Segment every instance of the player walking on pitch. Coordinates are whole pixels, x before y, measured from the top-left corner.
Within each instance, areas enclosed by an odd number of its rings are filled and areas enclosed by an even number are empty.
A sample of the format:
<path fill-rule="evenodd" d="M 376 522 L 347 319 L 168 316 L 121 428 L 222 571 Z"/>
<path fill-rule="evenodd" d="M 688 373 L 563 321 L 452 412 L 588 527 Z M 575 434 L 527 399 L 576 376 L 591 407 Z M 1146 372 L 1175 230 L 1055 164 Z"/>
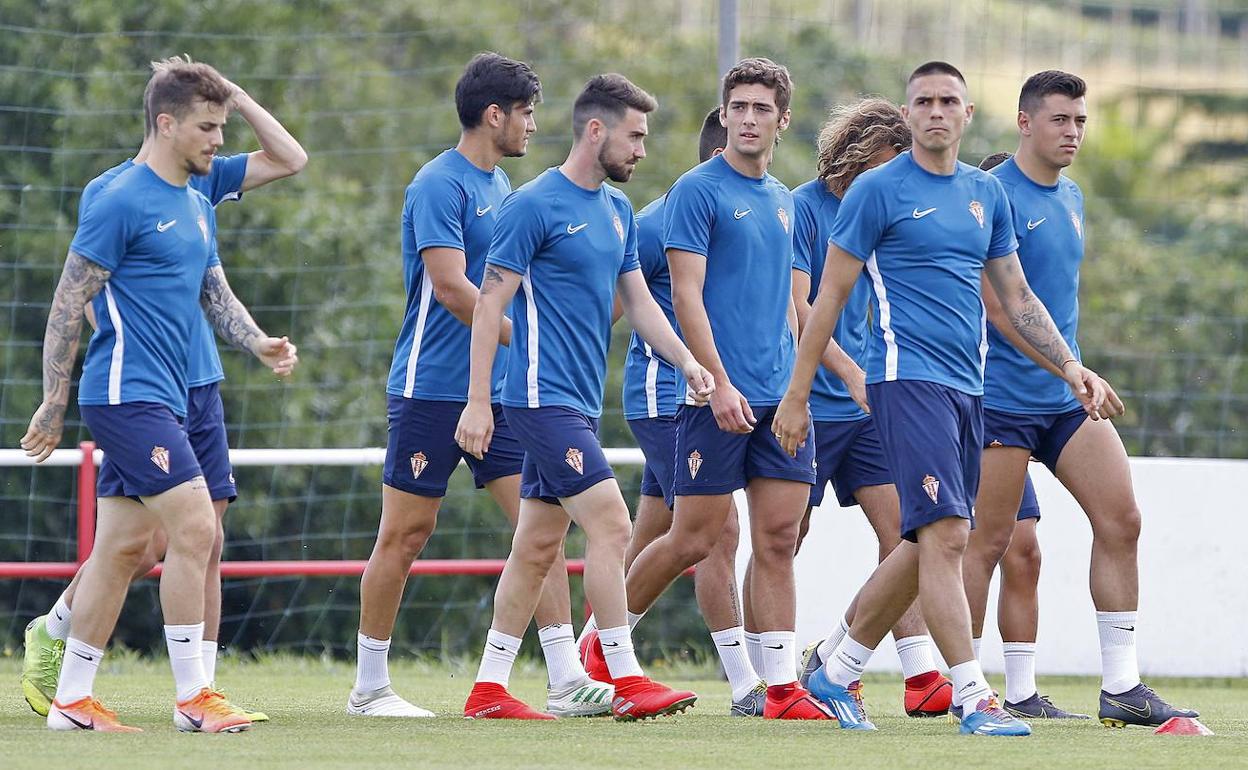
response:
<path fill-rule="evenodd" d="M 713 380 L 681 342 L 651 296 L 638 269 L 636 225 L 628 198 L 604 181 L 626 182 L 645 153 L 646 115 L 656 107 L 654 99 L 619 74 L 591 78 L 573 105 L 573 146 L 565 163 L 542 174 L 508 198 L 500 212 L 473 318 L 469 396 L 455 436 L 463 450 L 479 458 L 491 449 L 495 423 L 490 403 L 490 381 L 504 309 L 513 304 L 513 338 L 501 400 L 507 418 L 525 451 L 520 516 L 513 545 L 496 592 L 494 615 L 475 684 L 464 708 L 469 718 L 552 719 L 512 697 L 506 689 L 524 629 L 532 618 L 540 585 L 560 553 L 570 521 L 575 521 L 587 535 L 585 591 L 595 610 L 615 691 L 612 708 L 617 720 L 643 719 L 684 710 L 696 700 L 694 693 L 674 691 L 645 677 L 634 654 L 625 608 L 623 562 L 630 531 L 628 510 L 596 436 L 615 293 L 634 328 L 666 360 L 678 362 L 696 398 L 704 400 L 713 392 Z"/>

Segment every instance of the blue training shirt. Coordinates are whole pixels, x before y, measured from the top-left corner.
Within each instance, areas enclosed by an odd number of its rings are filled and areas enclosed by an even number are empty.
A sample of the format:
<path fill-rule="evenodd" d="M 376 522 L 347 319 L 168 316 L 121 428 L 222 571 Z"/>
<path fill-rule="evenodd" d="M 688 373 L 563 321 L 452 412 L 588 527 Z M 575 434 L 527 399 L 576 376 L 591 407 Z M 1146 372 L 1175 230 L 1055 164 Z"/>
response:
<path fill-rule="evenodd" d="M 833 243 L 865 264 L 873 285 L 872 307 L 875 320 L 868 360 L 867 383 L 901 380 L 916 380 L 937 383 L 976 397 L 983 394 L 983 365 L 986 352 L 986 321 L 981 295 L 981 273 L 988 260 L 1009 255 L 1018 249 L 1009 208 L 1001 183 L 994 176 L 959 161 L 952 175 L 936 175 L 919 167 L 909 151 L 859 176 L 849 187 L 830 236 Z"/>
<path fill-rule="evenodd" d="M 191 175 L 190 186 L 203 194 L 214 207 L 224 201 L 241 199 L 243 182 L 246 172 L 249 154 L 242 153 L 230 156 L 214 157 L 210 174 L 203 176 Z M 207 320 L 203 319 L 198 325 L 192 337 L 188 374 L 188 387 L 192 388 L 224 380 L 224 375 L 215 340 L 215 336 Z M 79 224 L 88 207 L 98 194 L 121 173 L 134 166 L 133 159 L 128 159 L 97 176 L 84 187 L 79 203 Z"/>
<path fill-rule="evenodd" d="M 512 340 L 500 402 L 506 406 L 533 408 L 564 405 L 590 417 L 600 417 L 617 276 L 638 268 L 636 225 L 631 205 L 623 193 L 605 183 L 593 191 L 575 185 L 557 168 L 550 168 L 508 197 L 501 207 L 486 262 L 490 265 L 505 268 L 523 276 L 512 305 Z"/>
<path fill-rule="evenodd" d="M 402 220 L 401 244 L 407 303 L 386 389 L 389 394 L 408 398 L 467 402 L 471 330 L 435 299 L 433 282 L 420 253 L 426 249 L 440 247 L 461 250 L 465 257 L 465 275 L 475 285 L 480 287 L 497 216 L 511 189 L 509 178 L 500 167 L 488 172 L 476 167 L 454 147 L 443 152 L 420 169 L 406 189 Z M 494 362 L 492 400 L 498 400 L 507 351 L 501 347 Z"/>
<path fill-rule="evenodd" d="M 684 396 L 683 375 L 671 364 L 662 358 L 634 331 L 632 335 L 625 363 L 623 382 L 623 409 L 626 420 L 675 415 Z M 671 279 L 663 243 L 664 196 L 651 202 L 637 214 L 638 256 L 640 267 L 650 293 L 673 327 L 677 326 L 672 300 Z"/>
<path fill-rule="evenodd" d="M 707 258 L 703 299 L 718 353 L 732 385 L 743 395 L 752 407 L 774 406 L 781 401 L 793 368 L 795 356 L 794 338 L 788 322 L 793 264 L 793 196 L 787 188 L 768 173 L 757 179 L 738 173 L 720 154 L 683 174 L 669 191 L 664 209 L 664 247 L 699 254 Z"/>
<path fill-rule="evenodd" d="M 1055 186 L 1040 185 L 1029 179 L 1011 158 L 990 171 L 1001 181 L 1011 206 L 1014 226 L 1019 242 L 1018 255 L 1029 285 L 1048 310 L 1075 357 L 1081 356 L 1077 343 L 1079 270 L 1084 255 L 1083 232 L 1083 196 L 1077 184 L 1063 175 Z M 988 330 L 989 348 L 985 366 L 984 405 L 994 410 L 1026 414 L 1054 413 L 1077 409 L 1081 406 L 1064 381 L 1047 372 L 1019 351 L 991 325 Z"/>
<path fill-rule="evenodd" d="M 810 290 L 807 302 L 814 303 L 823 273 L 829 237 L 840 206 L 840 199 L 827 189 L 826 183 L 820 179 L 814 179 L 793 189 L 795 211 L 794 240 L 794 268 L 810 275 Z M 870 326 L 868 307 L 870 300 L 870 281 L 864 272 L 854 286 L 839 317 L 834 336 L 835 341 L 861 368 L 866 369 Z M 829 370 L 820 365 L 812 383 L 809 405 L 813 421 L 840 422 L 864 419 L 868 416 L 852 399 L 844 382 Z"/>
<path fill-rule="evenodd" d="M 163 404 L 180 416 L 186 415 L 190 347 L 195 328 L 204 319 L 199 302 L 205 269 L 220 264 L 216 247 L 216 224 L 212 206 L 202 194 L 188 185 L 180 187 L 168 184 L 145 164 L 121 172 L 89 203 L 69 250 L 109 270 L 111 276 L 93 302 L 99 326 L 89 343 L 79 387 L 80 405 L 113 405 L 146 401 Z"/>

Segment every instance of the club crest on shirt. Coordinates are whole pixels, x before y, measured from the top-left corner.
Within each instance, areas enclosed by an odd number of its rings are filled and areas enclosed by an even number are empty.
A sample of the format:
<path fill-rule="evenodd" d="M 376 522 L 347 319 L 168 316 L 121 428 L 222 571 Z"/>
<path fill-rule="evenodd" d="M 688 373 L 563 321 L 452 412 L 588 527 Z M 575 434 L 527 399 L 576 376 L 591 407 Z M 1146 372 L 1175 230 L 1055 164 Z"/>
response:
<path fill-rule="evenodd" d="M 167 448 L 160 446 L 154 446 L 151 452 L 150 457 L 151 461 L 167 475 L 170 471 L 170 453 Z"/>
<path fill-rule="evenodd" d="M 1083 237 L 1082 226 L 1079 216 L 1075 211 L 1069 211 L 1070 217 L 1075 230 L 1081 241 Z"/>
<path fill-rule="evenodd" d="M 984 227 L 985 217 L 984 207 L 978 200 L 972 200 L 969 205 L 968 209 L 972 216 L 974 217 L 981 229 Z"/>
<path fill-rule="evenodd" d="M 927 474 L 922 481 L 922 486 L 925 492 L 933 503 L 937 503 L 938 494 L 940 483 L 934 476 Z"/>
<path fill-rule="evenodd" d="M 703 461 L 700 452 L 694 450 L 688 455 L 687 462 L 691 478 L 695 480 Z"/>
<path fill-rule="evenodd" d="M 428 459 L 424 452 L 419 451 L 410 456 L 410 463 L 412 472 L 414 478 L 418 479 L 428 465 Z"/>
<path fill-rule="evenodd" d="M 790 225 L 787 211 L 782 207 L 777 209 L 777 215 L 786 233 L 788 233 Z"/>
<path fill-rule="evenodd" d="M 583 475 L 584 470 L 583 455 L 580 449 L 573 448 L 569 448 L 565 455 L 565 462 L 579 474 Z"/>
<path fill-rule="evenodd" d="M 196 220 L 204 241 L 206 244 L 209 240 L 209 232 L 206 220 L 204 216 L 200 215 Z"/>
<path fill-rule="evenodd" d="M 613 217 L 613 225 L 616 232 L 622 243 L 625 241 L 625 232 L 621 221 L 618 215 Z"/>

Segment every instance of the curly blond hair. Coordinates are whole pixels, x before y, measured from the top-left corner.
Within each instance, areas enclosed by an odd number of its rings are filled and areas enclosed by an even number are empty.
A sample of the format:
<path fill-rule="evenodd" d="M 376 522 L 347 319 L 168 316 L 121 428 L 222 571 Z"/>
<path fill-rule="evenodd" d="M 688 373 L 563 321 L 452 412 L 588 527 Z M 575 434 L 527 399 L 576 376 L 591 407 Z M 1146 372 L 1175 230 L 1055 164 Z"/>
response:
<path fill-rule="evenodd" d="M 866 169 L 873 158 L 883 149 L 891 147 L 899 153 L 909 148 L 912 142 L 911 132 L 897 106 L 882 97 L 867 97 L 853 104 L 838 106 L 832 110 L 817 139 L 818 159 L 818 176 L 837 197 L 843 196 L 854 179 Z"/>

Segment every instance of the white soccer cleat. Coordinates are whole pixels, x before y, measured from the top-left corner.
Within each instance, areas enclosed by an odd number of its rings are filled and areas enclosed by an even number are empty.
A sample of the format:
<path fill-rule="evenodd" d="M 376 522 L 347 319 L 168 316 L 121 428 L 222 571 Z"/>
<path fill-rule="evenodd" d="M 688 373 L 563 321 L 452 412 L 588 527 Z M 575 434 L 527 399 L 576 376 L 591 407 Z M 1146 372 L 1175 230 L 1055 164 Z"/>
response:
<path fill-rule="evenodd" d="M 347 706 L 347 713 L 354 716 L 416 718 L 429 718 L 437 716 L 433 712 L 416 706 L 397 695 L 389 684 L 376 690 L 361 692 L 353 689 L 350 694 Z"/>
<path fill-rule="evenodd" d="M 590 717 L 610 714 L 614 691 L 614 686 L 587 677 L 559 690 L 548 689 L 547 712 L 558 717 Z"/>

